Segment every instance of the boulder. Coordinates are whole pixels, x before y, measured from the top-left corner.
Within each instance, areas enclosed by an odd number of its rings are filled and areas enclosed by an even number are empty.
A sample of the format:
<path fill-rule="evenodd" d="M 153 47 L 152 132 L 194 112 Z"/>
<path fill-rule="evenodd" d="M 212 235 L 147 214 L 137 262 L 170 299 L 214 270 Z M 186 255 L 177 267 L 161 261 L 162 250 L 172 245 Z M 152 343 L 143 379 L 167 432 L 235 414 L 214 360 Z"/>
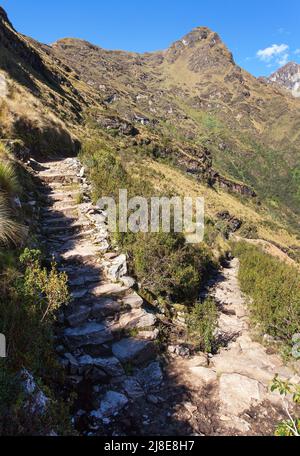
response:
<path fill-rule="evenodd" d="M 122 385 L 126 393 L 130 398 L 134 400 L 140 398 L 144 396 L 144 392 L 141 386 L 141 385 L 137 379 L 133 377 L 128 377 L 123 383 Z"/>
<path fill-rule="evenodd" d="M 127 259 L 125 254 L 122 254 L 112 260 L 111 264 L 108 268 L 107 273 L 108 277 L 114 281 L 118 281 L 122 277 L 126 275 L 127 273 Z"/>
<path fill-rule="evenodd" d="M 156 318 L 154 314 L 146 312 L 144 309 L 134 309 L 129 312 L 122 314 L 117 325 L 121 328 L 125 329 L 144 328 L 150 328 L 156 324 Z"/>
<path fill-rule="evenodd" d="M 108 391 L 101 402 L 99 410 L 92 412 L 91 416 L 97 419 L 109 418 L 112 417 L 117 416 L 128 403 L 128 399 L 125 395 L 118 393 L 114 391 Z"/>
<path fill-rule="evenodd" d="M 136 281 L 132 277 L 126 276 L 124 276 L 120 278 L 121 282 L 121 283 L 125 284 L 123 285 L 130 287 L 128 288 L 132 288 L 135 285 Z"/>
<path fill-rule="evenodd" d="M 134 309 L 140 308 L 143 304 L 143 299 L 135 292 L 133 292 L 122 299 L 123 304 L 126 306 L 128 306 Z"/>
<path fill-rule="evenodd" d="M 25 409 L 32 414 L 43 415 L 47 412 L 48 405 L 49 403 L 49 399 L 38 386 L 34 379 L 33 375 L 24 368 L 20 373 L 20 383 L 23 390 L 26 401 L 25 404 Z"/>
<path fill-rule="evenodd" d="M 163 373 L 161 369 L 160 364 L 159 362 L 151 362 L 153 363 L 149 364 L 146 368 L 142 369 L 137 373 L 136 377 L 139 382 L 146 392 L 148 392 L 160 386 L 163 381 Z"/>

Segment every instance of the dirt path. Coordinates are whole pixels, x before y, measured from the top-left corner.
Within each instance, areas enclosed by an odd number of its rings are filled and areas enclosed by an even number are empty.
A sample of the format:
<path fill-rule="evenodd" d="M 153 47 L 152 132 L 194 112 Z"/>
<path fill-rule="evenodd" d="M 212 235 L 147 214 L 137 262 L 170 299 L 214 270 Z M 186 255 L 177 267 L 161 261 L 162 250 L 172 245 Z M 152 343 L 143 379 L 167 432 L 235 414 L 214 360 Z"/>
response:
<path fill-rule="evenodd" d="M 74 392 L 78 395 L 74 405 L 74 424 L 81 434 L 99 435 L 185 435 L 272 434 L 276 423 L 283 417 L 278 396 L 269 393 L 268 387 L 275 374 L 279 373 L 284 378 L 294 377 L 294 372 L 284 366 L 278 356 L 269 354 L 265 348 L 251 339 L 245 301 L 241 294 L 237 278 L 239 264 L 236 259 L 214 280 L 208 293 L 216 298 L 220 306 L 219 337 L 227 347 L 209 359 L 204 353 L 196 357 L 185 358 L 172 354 L 161 356 L 158 343 L 157 316 L 144 306 L 143 301 L 135 291 L 135 281 L 127 275 L 126 257 L 111 246 L 104 214 L 90 200 L 90 187 L 80 162 L 73 158 L 39 165 L 37 174 L 40 180 L 43 206 L 41 210 L 41 239 L 50 260 L 54 255 L 61 271 L 68 273 L 72 302 L 60 312 L 56 348 L 59 360 L 66 373 L 65 396 Z"/>
<path fill-rule="evenodd" d="M 230 433 L 246 435 L 272 434 L 279 420 L 286 418 L 282 408 L 282 403 L 278 393 L 271 393 L 269 388 L 273 378 L 278 373 L 282 379 L 290 379 L 299 384 L 300 378 L 296 373 L 296 369 L 300 371 L 299 363 L 287 368 L 279 356 L 275 354 L 253 339 L 249 325 L 246 301 L 240 290 L 238 279 L 239 261 L 235 259 L 230 262 L 228 267 L 223 270 L 207 293 L 215 298 L 220 308 L 218 335 L 219 340 L 225 347 L 220 349 L 217 355 L 209 357 L 207 363 L 203 356 L 194 357 L 189 359 L 175 359 L 172 366 L 178 381 L 190 386 L 207 392 L 207 398 L 215 408 L 213 420 L 222 434 Z"/>

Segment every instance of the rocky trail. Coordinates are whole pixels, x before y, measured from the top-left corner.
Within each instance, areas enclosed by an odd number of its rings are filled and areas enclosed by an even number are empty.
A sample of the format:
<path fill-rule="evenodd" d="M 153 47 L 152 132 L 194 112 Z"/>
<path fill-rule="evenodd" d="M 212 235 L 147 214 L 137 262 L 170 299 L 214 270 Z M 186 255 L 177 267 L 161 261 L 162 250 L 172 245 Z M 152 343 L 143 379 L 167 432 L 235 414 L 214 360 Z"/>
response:
<path fill-rule="evenodd" d="M 215 297 L 220 306 L 218 337 L 223 346 L 216 355 L 203 355 L 191 356 L 179 347 L 170 347 L 167 354 L 160 354 L 158 341 L 159 316 L 145 306 L 142 299 L 135 290 L 135 281 L 127 275 L 126 256 L 111 246 L 104 213 L 92 204 L 90 197 L 91 189 L 83 168 L 76 158 L 39 164 L 37 174 L 40 182 L 41 202 L 42 242 L 50 260 L 54 256 L 61 271 L 67 272 L 72 300 L 59 314 L 56 350 L 61 364 L 66 371 L 66 395 L 76 391 L 78 397 L 74 407 L 74 424 L 79 433 L 91 435 L 180 435 L 273 434 L 275 423 L 285 417 L 279 396 L 269 392 L 269 384 L 277 373 L 282 377 L 300 380 L 293 370 L 284 366 L 281 359 L 253 340 L 250 332 L 245 300 L 240 291 L 237 276 L 239 265 L 236 259 L 214 279 L 205 293 Z"/>

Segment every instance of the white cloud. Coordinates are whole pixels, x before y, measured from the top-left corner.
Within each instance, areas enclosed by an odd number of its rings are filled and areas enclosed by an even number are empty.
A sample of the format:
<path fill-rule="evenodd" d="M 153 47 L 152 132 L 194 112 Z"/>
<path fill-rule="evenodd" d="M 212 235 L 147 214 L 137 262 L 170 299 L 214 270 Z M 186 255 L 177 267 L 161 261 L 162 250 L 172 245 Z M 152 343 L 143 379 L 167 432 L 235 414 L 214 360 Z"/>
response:
<path fill-rule="evenodd" d="M 282 66 L 286 65 L 289 61 L 289 54 L 287 53 L 285 54 L 283 54 L 277 61 L 278 64 Z"/>
<path fill-rule="evenodd" d="M 297 49 L 293 52 L 297 55 L 300 55 L 300 47 L 299 49 Z"/>
<path fill-rule="evenodd" d="M 280 61 L 284 53 L 288 56 L 289 55 L 285 52 L 289 50 L 289 46 L 287 44 L 283 44 L 277 45 L 278 44 L 273 44 L 273 45 L 257 52 L 257 57 L 262 61 L 271 63 L 273 59 L 279 58 L 276 62 L 279 63 L 279 59 Z"/>

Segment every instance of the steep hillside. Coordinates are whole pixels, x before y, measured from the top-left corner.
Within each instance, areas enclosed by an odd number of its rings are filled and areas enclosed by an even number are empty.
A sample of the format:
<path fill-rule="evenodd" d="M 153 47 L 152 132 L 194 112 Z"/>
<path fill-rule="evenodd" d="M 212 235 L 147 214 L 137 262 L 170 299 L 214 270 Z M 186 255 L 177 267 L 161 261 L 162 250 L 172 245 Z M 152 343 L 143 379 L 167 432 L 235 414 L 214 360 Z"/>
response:
<path fill-rule="evenodd" d="M 0 137 L 5 138 L 23 140 L 26 145 L 30 147 L 32 154 L 50 153 L 75 153 L 79 146 L 74 127 L 82 122 L 84 109 L 90 105 L 97 106 L 98 97 L 80 81 L 76 73 L 59 60 L 50 54 L 48 48 L 16 32 L 3 9 L 0 7 L 0 38 L 1 42 L 0 53 Z"/>
<path fill-rule="evenodd" d="M 275 390 L 284 388 L 275 374 L 295 382 L 295 396 L 297 400 L 300 364 L 291 357 L 295 333 L 300 332 L 300 239 L 298 231 L 300 216 L 300 103 L 285 90 L 255 78 L 239 68 L 219 36 L 205 27 L 197 28 L 164 51 L 142 54 L 104 50 L 85 41 L 67 38 L 48 46 L 18 33 L 0 7 L 0 290 L 0 344 L 7 337 L 7 357 L 0 360 L 0 435 L 162 435 L 271 435 L 287 415 L 280 397 L 269 389 L 273 380 Z M 205 235 L 202 243 L 188 244 L 186 232 L 111 232 L 106 213 L 96 202 L 103 196 L 117 197 L 124 187 L 130 196 L 201 196 L 205 198 Z M 285 422 L 277 431 L 288 434 L 291 428 Z M 280 349 L 288 356 L 284 361 L 279 355 Z M 289 396 L 290 412 L 295 411 Z"/>
<path fill-rule="evenodd" d="M 84 41 L 73 39 L 64 39 L 52 45 L 53 53 L 77 71 L 87 84 L 102 94 L 109 109 L 113 110 L 130 121 L 146 125 L 149 133 L 154 133 L 170 145 L 165 148 L 161 142 L 158 153 L 172 158 L 174 143 L 183 147 L 191 157 L 204 156 L 212 158 L 213 170 L 230 179 L 241 181 L 255 188 L 261 198 L 267 199 L 274 208 L 278 205 L 290 207 L 295 212 L 299 212 L 299 191 L 300 103 L 281 90 L 253 77 L 235 64 L 232 56 L 217 34 L 204 27 L 199 27 L 164 51 L 141 55 L 119 51 L 107 51 Z"/>
<path fill-rule="evenodd" d="M 104 50 L 85 41 L 67 38 L 47 46 L 17 33 L 2 10 L 0 17 L 1 49 L 1 123 L 2 137 L 21 138 L 35 150 L 43 151 L 47 142 L 47 153 L 64 149 L 70 153 L 76 152 L 87 113 L 104 129 L 119 132 L 138 144 L 145 143 L 155 157 L 170 160 L 193 175 L 233 192 L 252 197 L 256 194 L 267 203 L 273 211 L 296 224 L 299 211 L 300 102 L 279 89 L 253 77 L 236 65 L 231 54 L 217 34 L 204 27 L 198 27 L 164 51 L 142 54 Z"/>

